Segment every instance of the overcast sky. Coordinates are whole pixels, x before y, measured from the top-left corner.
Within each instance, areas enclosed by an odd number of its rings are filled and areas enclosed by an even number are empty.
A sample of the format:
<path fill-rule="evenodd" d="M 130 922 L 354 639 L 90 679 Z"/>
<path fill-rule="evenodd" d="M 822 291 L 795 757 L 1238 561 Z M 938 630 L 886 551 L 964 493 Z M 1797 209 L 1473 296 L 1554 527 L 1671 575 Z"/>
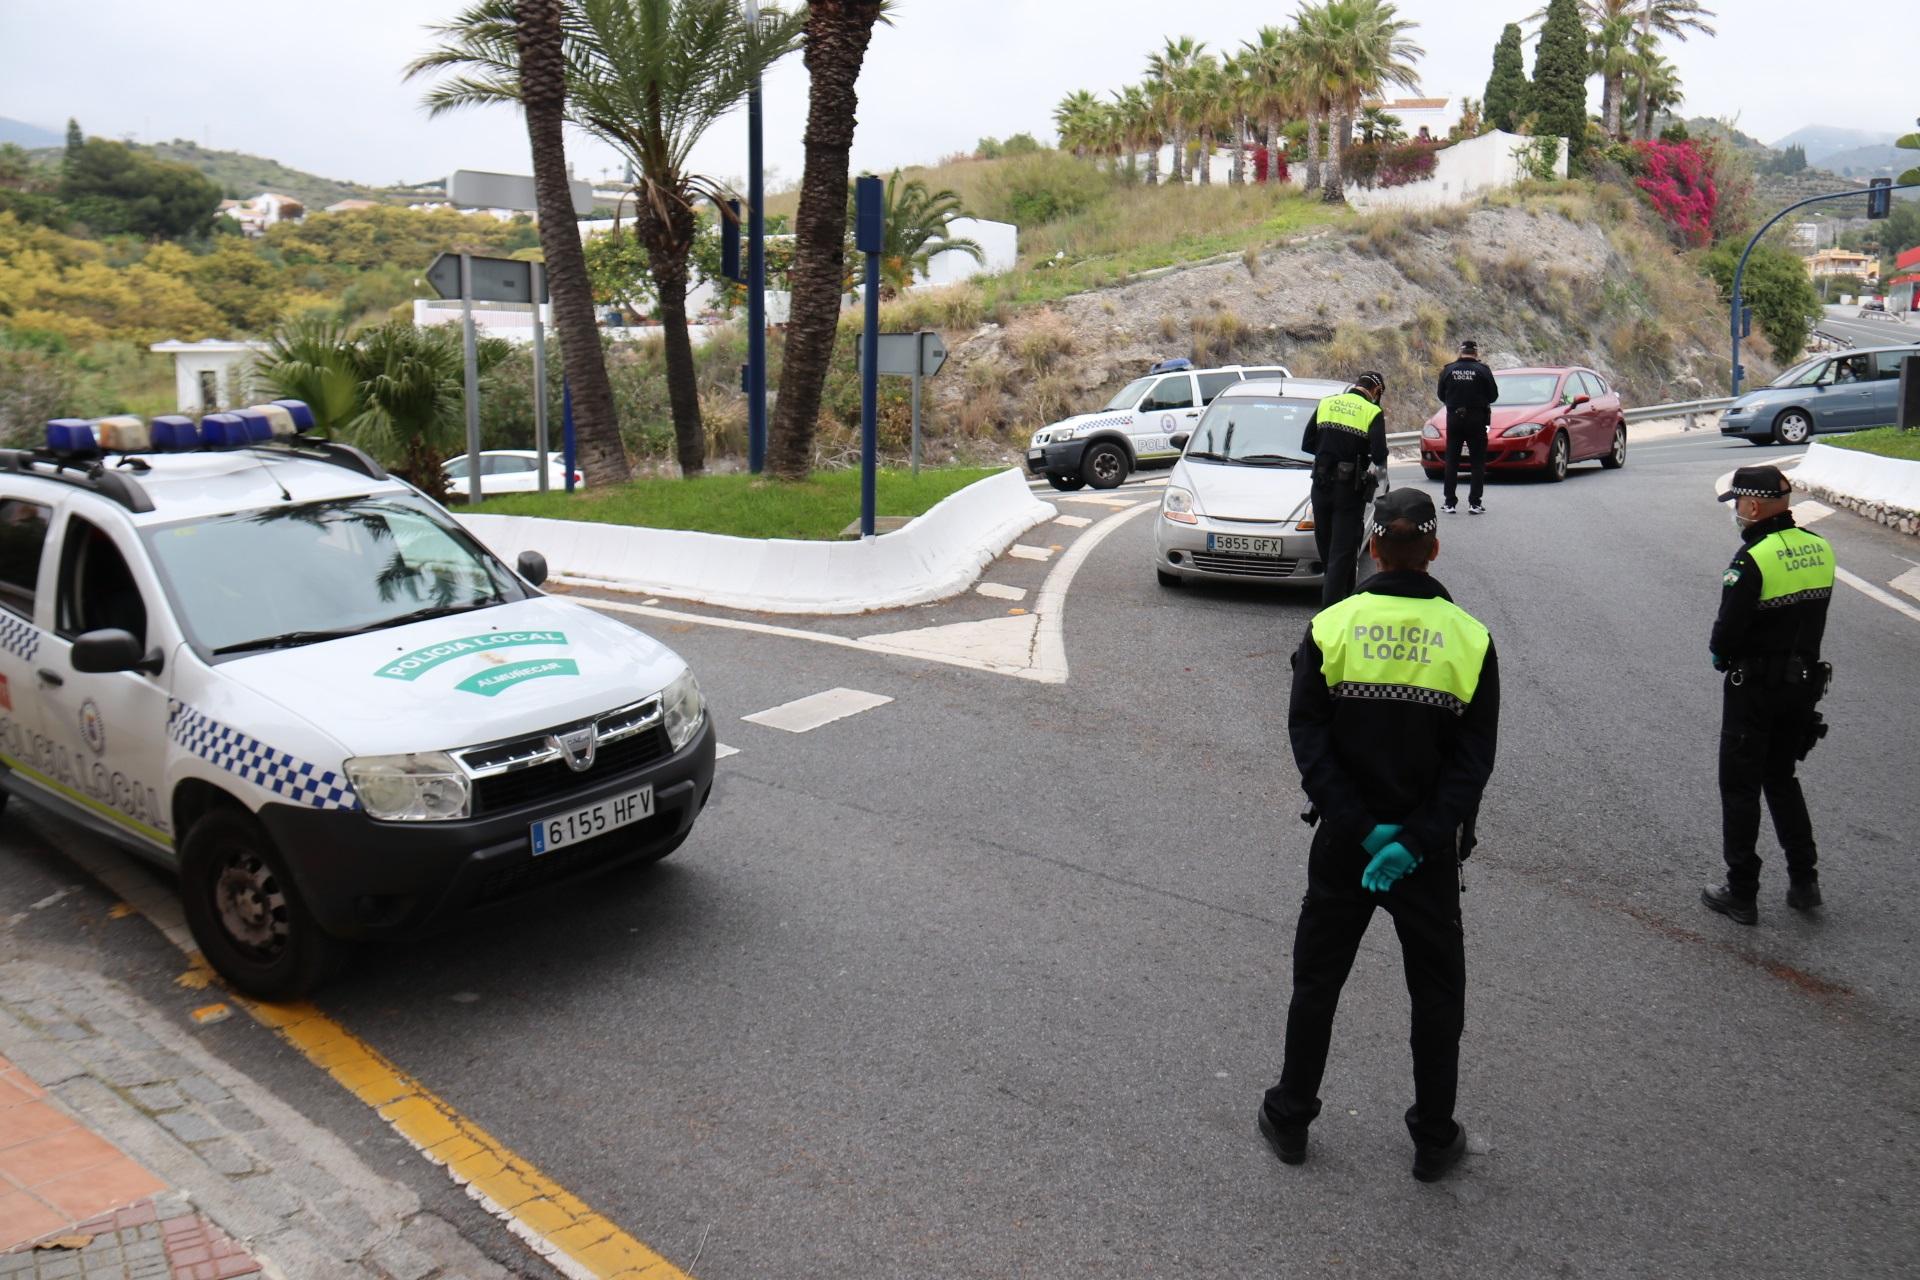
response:
<path fill-rule="evenodd" d="M 476 109 L 430 122 L 418 104 L 423 85 L 402 83 L 400 69 L 429 44 L 423 26 L 457 12 L 461 0 L 84 0 L 0 0 L 0 115 L 58 128 L 75 115 L 89 134 L 149 141 L 188 138 L 209 146 L 256 153 L 323 176 L 379 184 L 437 178 L 458 167 L 528 172 L 524 127 L 511 109 Z M 862 77 L 855 168 L 880 170 L 971 149 L 978 137 L 1028 131 L 1049 141 L 1051 105 L 1071 89 L 1111 90 L 1139 78 L 1147 51 L 1166 35 L 1191 34 L 1216 51 L 1234 47 L 1264 23 L 1284 22 L 1298 6 L 1290 0 L 899 0 L 895 25 L 877 34 Z M 1912 45 L 1916 0 L 1846 0 L 1828 7 L 1845 38 L 1792 41 L 1812 22 L 1806 0 L 1712 0 L 1721 34 L 1671 46 L 1687 92 L 1686 113 L 1736 118 L 1740 128 L 1768 142 L 1807 123 L 1902 131 L 1920 114 L 1920 96 L 1880 53 Z M 1398 0 L 1427 56 L 1420 61 L 1428 94 L 1482 93 L 1500 26 L 1537 9 L 1539 0 Z M 775 71 L 767 82 L 769 181 L 788 186 L 800 176 L 806 76 L 797 55 Z M 722 121 L 695 155 L 701 171 L 728 180 L 744 174 L 744 121 Z M 609 150 L 584 139 L 569 150 L 576 174 L 597 180 L 616 163 Z"/>

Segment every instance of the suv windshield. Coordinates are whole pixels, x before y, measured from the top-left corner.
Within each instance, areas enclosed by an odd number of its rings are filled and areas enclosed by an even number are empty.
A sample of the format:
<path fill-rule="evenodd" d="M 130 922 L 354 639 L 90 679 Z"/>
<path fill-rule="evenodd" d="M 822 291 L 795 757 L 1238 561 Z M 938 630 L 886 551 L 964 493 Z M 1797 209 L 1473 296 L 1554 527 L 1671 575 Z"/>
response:
<path fill-rule="evenodd" d="M 1530 406 L 1547 404 L 1553 401 L 1556 387 L 1559 380 L 1557 375 L 1536 373 L 1526 374 L 1514 374 L 1496 373 L 1495 377 L 1499 393 L 1498 403 L 1503 407 L 1510 405 Z"/>
<path fill-rule="evenodd" d="M 1285 466 L 1310 466 L 1313 458 L 1302 447 L 1303 433 L 1317 406 L 1317 401 L 1223 396 L 1215 401 L 1196 428 L 1185 455 L 1188 459 L 1248 465 Z"/>
<path fill-rule="evenodd" d="M 1770 385 L 1782 387 L 1799 385 L 1813 381 L 1818 374 L 1823 371 L 1829 357 L 1823 355 L 1802 362 L 1781 373 Z"/>
<path fill-rule="evenodd" d="M 178 617 L 200 651 L 215 656 L 289 647 L 526 598 L 526 591 L 497 560 L 423 501 L 401 494 L 271 508 L 214 517 L 148 530 L 145 536 L 173 597 Z"/>
<path fill-rule="evenodd" d="M 1156 380 L 1151 377 L 1137 379 L 1128 384 L 1105 405 L 1103 411 L 1133 408 L 1148 387 Z"/>

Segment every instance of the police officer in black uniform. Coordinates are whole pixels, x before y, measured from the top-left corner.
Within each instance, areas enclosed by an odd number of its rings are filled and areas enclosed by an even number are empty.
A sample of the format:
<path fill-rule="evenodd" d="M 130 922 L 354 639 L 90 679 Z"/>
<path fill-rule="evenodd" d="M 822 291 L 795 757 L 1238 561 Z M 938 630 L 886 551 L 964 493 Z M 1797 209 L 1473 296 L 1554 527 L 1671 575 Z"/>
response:
<path fill-rule="evenodd" d="M 1761 861 L 1756 852 L 1763 795 L 1785 854 L 1789 878 L 1786 905 L 1803 912 L 1822 905 L 1814 833 L 1795 767 L 1827 730 L 1815 706 L 1826 691 L 1832 669 L 1819 658 L 1836 571 L 1833 548 L 1825 539 L 1797 526 L 1789 509 L 1790 486 L 1775 466 L 1740 467 L 1720 500 L 1735 502 L 1734 520 L 1742 529 L 1742 546 L 1722 576 L 1722 599 L 1709 644 L 1714 668 L 1725 673 L 1719 763 L 1726 881 L 1702 891 L 1705 906 L 1745 926 L 1757 923 L 1757 890 Z"/>
<path fill-rule="evenodd" d="M 1422 489 L 1399 489 L 1383 495 L 1373 507 L 1370 551 L 1381 570 L 1348 599 L 1317 614 L 1294 658 L 1288 732 L 1316 824 L 1293 954 L 1293 983 L 1281 1079 L 1264 1097 L 1258 1130 L 1283 1162 L 1298 1165 L 1306 1159 L 1308 1125 L 1317 1117 L 1336 1004 L 1374 910 L 1381 906 L 1394 919 L 1411 1001 L 1415 1100 L 1405 1117 L 1416 1147 L 1413 1176 L 1427 1182 L 1443 1176 L 1465 1153 L 1465 1131 L 1454 1121 L 1459 1041 L 1464 1022 L 1465 968 L 1458 871 L 1462 828 L 1471 821 L 1493 769 L 1500 692 L 1496 654 L 1486 628 L 1456 605 L 1427 569 L 1439 550 L 1435 505 Z"/>
<path fill-rule="evenodd" d="M 1484 514 L 1483 495 L 1491 405 L 1498 400 L 1498 384 L 1489 366 L 1479 360 L 1477 342 L 1468 339 L 1460 345 L 1459 358 L 1445 366 L 1439 376 L 1437 394 L 1446 409 L 1447 434 L 1442 512 L 1450 514 L 1457 510 L 1457 478 L 1462 448 L 1469 452 L 1472 470 L 1469 497 L 1470 514 Z"/>
<path fill-rule="evenodd" d="M 1379 407 L 1384 394 L 1384 379 L 1378 372 L 1362 372 L 1347 392 L 1322 400 L 1303 433 L 1302 449 L 1314 456 L 1311 486 L 1311 505 L 1317 553 L 1323 565 L 1322 605 L 1331 605 L 1347 597 L 1353 590 L 1363 538 L 1362 522 L 1368 500 L 1385 477 L 1388 457 L 1384 411 Z"/>

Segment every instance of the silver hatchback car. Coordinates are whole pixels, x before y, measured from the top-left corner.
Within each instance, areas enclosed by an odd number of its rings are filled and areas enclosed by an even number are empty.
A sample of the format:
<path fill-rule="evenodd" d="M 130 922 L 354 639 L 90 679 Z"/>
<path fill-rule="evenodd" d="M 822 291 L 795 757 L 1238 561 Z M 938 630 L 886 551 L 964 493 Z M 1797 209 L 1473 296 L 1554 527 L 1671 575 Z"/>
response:
<path fill-rule="evenodd" d="M 1175 438 L 1185 448 L 1170 476 L 1156 524 L 1154 566 L 1161 585 L 1178 586 L 1192 580 L 1319 584 L 1326 570 L 1316 547 L 1310 505 L 1312 457 L 1302 448 L 1303 435 L 1321 400 L 1346 390 L 1347 383 L 1291 378 L 1229 387 L 1215 399 L 1187 439 Z"/>

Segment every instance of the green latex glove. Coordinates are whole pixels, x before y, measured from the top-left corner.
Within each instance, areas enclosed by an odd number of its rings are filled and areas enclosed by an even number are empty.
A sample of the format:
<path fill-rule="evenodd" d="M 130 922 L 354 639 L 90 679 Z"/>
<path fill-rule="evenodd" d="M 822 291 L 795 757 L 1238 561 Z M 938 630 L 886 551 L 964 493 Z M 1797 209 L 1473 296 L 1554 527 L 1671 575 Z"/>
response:
<path fill-rule="evenodd" d="M 1370 857 L 1377 855 L 1385 845 L 1397 836 L 1403 828 L 1398 824 L 1379 824 L 1374 827 L 1371 832 L 1362 842 L 1363 847 Z"/>
<path fill-rule="evenodd" d="M 1384 893 L 1417 865 L 1418 859 L 1401 843 L 1394 841 L 1387 844 L 1376 853 L 1363 872 L 1361 880 L 1363 888 L 1371 892 Z"/>

